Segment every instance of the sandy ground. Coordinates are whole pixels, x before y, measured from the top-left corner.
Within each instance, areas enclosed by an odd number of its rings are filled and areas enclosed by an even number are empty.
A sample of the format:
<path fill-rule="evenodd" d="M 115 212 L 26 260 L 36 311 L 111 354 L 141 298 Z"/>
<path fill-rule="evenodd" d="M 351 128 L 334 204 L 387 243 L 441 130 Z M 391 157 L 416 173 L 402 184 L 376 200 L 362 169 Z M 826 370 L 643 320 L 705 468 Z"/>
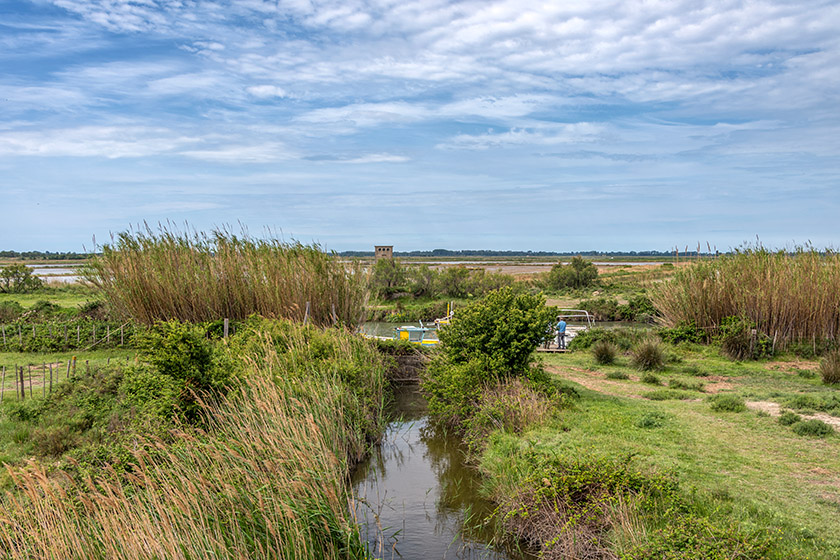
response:
<path fill-rule="evenodd" d="M 758 411 L 762 411 L 767 413 L 774 417 L 778 416 L 782 413 L 783 407 L 775 403 L 767 401 L 750 401 L 745 404 L 751 410 Z M 805 419 L 815 419 L 820 420 L 840 431 L 840 418 L 823 413 L 816 413 L 814 414 L 799 414 Z"/>

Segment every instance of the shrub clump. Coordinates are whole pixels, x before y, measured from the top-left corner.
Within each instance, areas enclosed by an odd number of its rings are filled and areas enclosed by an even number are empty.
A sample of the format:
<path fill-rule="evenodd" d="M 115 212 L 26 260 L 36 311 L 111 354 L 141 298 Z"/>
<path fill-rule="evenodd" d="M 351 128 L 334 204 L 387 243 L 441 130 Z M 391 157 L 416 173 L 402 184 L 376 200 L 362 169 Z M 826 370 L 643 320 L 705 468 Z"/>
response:
<path fill-rule="evenodd" d="M 543 296 L 518 293 L 508 287 L 490 293 L 483 299 L 460 309 L 446 328 L 440 330 L 441 352 L 433 358 L 422 382 L 422 388 L 429 402 L 429 411 L 437 420 L 458 428 L 472 415 L 485 387 L 508 379 L 520 377 L 545 384 L 549 381 L 547 374 L 531 362 L 533 352 L 545 336 L 546 328 L 553 319 L 554 311 L 546 306 Z"/>
<path fill-rule="evenodd" d="M 602 365 L 606 365 L 614 363 L 618 350 L 614 344 L 605 340 L 601 340 L 592 347 L 592 353 L 597 363 Z"/>
<path fill-rule="evenodd" d="M 720 412 L 733 412 L 738 413 L 746 410 L 746 405 L 744 401 L 741 397 L 730 393 L 731 394 L 723 394 L 715 395 L 709 398 L 710 406 L 713 411 Z"/>
<path fill-rule="evenodd" d="M 834 432 L 833 428 L 821 420 L 813 419 L 809 420 L 797 422 L 792 425 L 793 432 L 800 436 L 819 437 L 826 437 Z"/>
<path fill-rule="evenodd" d="M 640 428 L 647 429 L 657 428 L 663 426 L 667 417 L 664 413 L 656 411 L 645 413 L 636 423 L 636 426 Z"/>
<path fill-rule="evenodd" d="M 745 317 L 738 316 L 724 317 L 721 322 L 717 338 L 720 342 L 722 352 L 727 356 L 735 360 L 754 360 L 772 356 L 773 352 L 772 340 L 766 335 L 757 330 L 754 323 Z"/>
<path fill-rule="evenodd" d="M 786 426 L 790 426 L 796 423 L 801 421 L 801 416 L 791 411 L 785 411 L 779 416 L 778 421 L 780 425 Z"/>
<path fill-rule="evenodd" d="M 606 378 L 609 379 L 620 380 L 624 380 L 629 379 L 629 375 L 623 371 L 611 371 L 606 373 Z"/>
<path fill-rule="evenodd" d="M 835 384 L 840 383 L 840 350 L 833 350 L 826 355 L 820 362 L 820 371 L 824 384 Z"/>
<path fill-rule="evenodd" d="M 631 352 L 631 361 L 634 367 L 643 371 L 649 371 L 662 369 L 664 365 L 665 359 L 663 347 L 658 341 L 651 339 L 646 339 L 638 344 Z"/>
<path fill-rule="evenodd" d="M 557 290 L 568 288 L 578 289 L 590 286 L 596 282 L 598 275 L 597 269 L 593 263 L 585 260 L 580 256 L 574 256 L 566 266 L 562 262 L 553 266 L 551 270 L 547 274 L 545 281 L 546 286 L 550 289 Z"/>
<path fill-rule="evenodd" d="M 686 400 L 692 398 L 691 394 L 683 391 L 679 391 L 671 389 L 660 389 L 645 393 L 643 396 L 648 399 L 653 400 Z"/>

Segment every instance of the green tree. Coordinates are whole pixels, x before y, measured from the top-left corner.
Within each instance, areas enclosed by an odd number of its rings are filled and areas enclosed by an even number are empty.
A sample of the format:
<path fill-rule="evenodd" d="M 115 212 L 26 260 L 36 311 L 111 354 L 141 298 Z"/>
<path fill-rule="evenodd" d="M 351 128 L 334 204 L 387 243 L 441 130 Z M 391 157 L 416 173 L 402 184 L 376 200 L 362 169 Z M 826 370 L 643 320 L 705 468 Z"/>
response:
<path fill-rule="evenodd" d="M 0 269 L 0 293 L 24 293 L 34 291 L 42 287 L 42 283 L 41 279 L 34 275 L 29 267 L 23 264 L 12 264 Z"/>
<path fill-rule="evenodd" d="M 370 287 L 372 292 L 381 297 L 387 298 L 396 293 L 407 291 L 406 285 L 408 280 L 407 269 L 396 259 L 383 258 L 377 261 L 373 267 L 370 279 Z"/>
<path fill-rule="evenodd" d="M 575 289 L 587 287 L 592 285 L 596 282 L 598 275 L 597 269 L 593 263 L 585 260 L 580 256 L 576 256 L 571 259 L 570 263 L 566 265 L 559 263 L 553 266 L 547 277 L 546 284 L 549 289 L 559 290 L 565 288 L 571 288 Z"/>
<path fill-rule="evenodd" d="M 459 309 L 450 325 L 440 331 L 439 335 L 442 345 L 441 352 L 433 359 L 423 383 L 423 389 L 429 401 L 430 412 L 442 421 L 456 426 L 469 416 L 470 410 L 476 406 L 482 389 L 487 384 L 518 376 L 534 378 L 544 376 L 543 371 L 533 367 L 531 361 L 533 352 L 543 339 L 554 316 L 554 310 L 545 306 L 544 296 L 516 292 L 510 286 L 490 293 L 483 299 Z"/>

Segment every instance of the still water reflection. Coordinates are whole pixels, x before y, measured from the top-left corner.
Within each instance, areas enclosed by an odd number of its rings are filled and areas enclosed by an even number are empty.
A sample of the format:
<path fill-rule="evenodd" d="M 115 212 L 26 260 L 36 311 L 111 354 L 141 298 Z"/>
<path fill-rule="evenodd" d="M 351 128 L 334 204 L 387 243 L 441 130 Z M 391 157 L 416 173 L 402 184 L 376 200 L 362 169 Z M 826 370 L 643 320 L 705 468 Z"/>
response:
<path fill-rule="evenodd" d="M 492 511 L 492 505 L 478 495 L 479 482 L 476 471 L 463 463 L 463 453 L 458 437 L 433 428 L 428 421 L 425 402 L 415 386 L 407 386 L 398 390 L 396 408 L 402 418 L 390 424 L 382 443 L 356 471 L 352 480 L 356 497 L 355 512 L 370 551 L 376 558 L 429 559 L 454 559 L 521 560 L 531 557 L 515 550 L 495 550 L 488 544 L 493 536 L 490 528 L 473 521 L 483 518 Z"/>

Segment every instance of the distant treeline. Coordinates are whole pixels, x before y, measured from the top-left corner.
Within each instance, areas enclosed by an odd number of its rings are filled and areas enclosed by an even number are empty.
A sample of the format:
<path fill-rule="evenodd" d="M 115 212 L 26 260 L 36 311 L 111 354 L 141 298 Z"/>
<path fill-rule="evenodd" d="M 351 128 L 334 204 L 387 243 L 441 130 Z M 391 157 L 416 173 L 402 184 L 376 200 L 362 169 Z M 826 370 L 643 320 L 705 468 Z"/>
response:
<path fill-rule="evenodd" d="M 394 256 L 399 257 L 570 257 L 574 256 L 601 257 L 668 257 L 675 256 L 675 251 L 659 251 L 655 250 L 645 251 L 616 251 L 612 252 L 594 251 L 553 252 L 541 251 L 508 251 L 486 250 L 457 250 L 436 249 L 429 251 L 420 251 L 394 252 Z M 343 257 L 374 257 L 374 251 L 345 251 L 337 254 Z M 680 250 L 679 257 L 697 257 L 699 252 L 693 251 L 684 252 Z M 700 252 L 699 257 L 708 257 L 715 256 L 715 253 Z"/>
<path fill-rule="evenodd" d="M 0 258 L 15 258 L 35 260 L 84 260 L 93 255 L 87 253 L 38 251 L 26 251 L 22 252 L 14 251 L 0 251 Z"/>

